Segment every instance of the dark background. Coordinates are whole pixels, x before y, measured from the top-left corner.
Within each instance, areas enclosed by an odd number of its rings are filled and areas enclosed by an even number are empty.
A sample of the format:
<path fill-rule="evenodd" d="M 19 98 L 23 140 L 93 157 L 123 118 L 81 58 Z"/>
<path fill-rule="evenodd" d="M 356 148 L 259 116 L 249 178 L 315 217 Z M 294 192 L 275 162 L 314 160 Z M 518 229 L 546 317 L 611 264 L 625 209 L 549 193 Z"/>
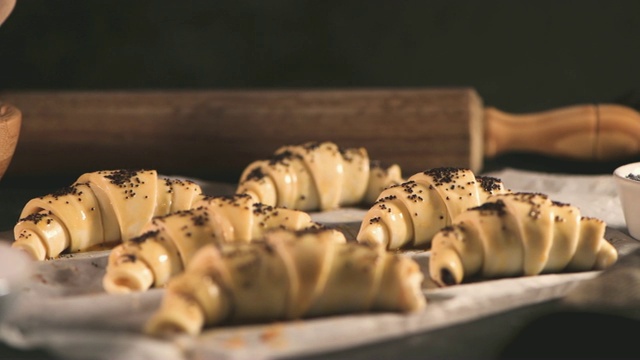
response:
<path fill-rule="evenodd" d="M 209 0 L 203 1 L 157 0 L 19 0 L 13 13 L 0 29 L 0 90 L 62 89 L 67 90 L 145 89 L 326 88 L 383 87 L 431 87 L 470 86 L 476 89 L 486 104 L 511 112 L 530 112 L 579 103 L 617 102 L 638 105 L 640 77 L 640 1 L 584 0 L 580 1 L 516 0 L 461 1 Z M 440 340 L 456 337 L 464 344 L 474 340 L 478 356 L 495 355 L 495 342 L 506 337 L 516 326 L 498 329 L 504 336 L 484 331 L 496 318 L 489 318 L 470 325 L 466 333 L 458 327 L 433 332 L 427 337 L 417 336 L 393 343 L 359 349 L 360 358 L 394 358 L 400 349 L 412 354 L 451 354 L 451 349 L 439 349 Z M 9 358 L 48 357 L 38 352 L 22 352 L 1 346 L 0 353 Z M 530 168 L 539 166 L 539 158 L 522 156 L 518 160 Z M 347 351 L 337 358 L 357 358 L 357 353 Z M 576 170 L 567 164 L 555 164 L 555 169 Z M 533 316 L 536 312 L 526 308 L 523 314 Z"/>
<path fill-rule="evenodd" d="M 626 101 L 637 94 L 640 58 L 640 1 L 389 1 L 221 0 L 200 1 L 150 0 L 73 1 L 19 0 L 13 13 L 0 29 L 0 90 L 25 89 L 274 88 L 414 87 L 469 86 L 477 90 L 487 105 L 514 112 L 529 112 L 578 103 Z"/>

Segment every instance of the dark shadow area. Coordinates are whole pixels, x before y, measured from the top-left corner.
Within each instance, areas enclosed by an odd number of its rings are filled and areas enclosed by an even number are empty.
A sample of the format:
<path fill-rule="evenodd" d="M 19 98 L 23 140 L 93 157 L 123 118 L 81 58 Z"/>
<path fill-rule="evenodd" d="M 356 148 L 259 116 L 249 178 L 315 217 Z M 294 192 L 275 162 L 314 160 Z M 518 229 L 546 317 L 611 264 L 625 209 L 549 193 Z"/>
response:
<path fill-rule="evenodd" d="M 179 2 L 166 0 L 53 2 L 44 0 L 18 1 L 13 13 L 0 29 L 1 68 L 0 89 L 285 88 L 410 87 L 470 86 L 476 88 L 486 104 L 511 112 L 532 112 L 571 104 L 616 101 L 637 90 L 640 74 L 637 70 L 640 54 L 638 45 L 640 2 L 599 0 L 514 2 L 505 0 L 442 2 L 437 0 L 396 2 L 278 0 L 274 1 L 207 1 Z"/>
<path fill-rule="evenodd" d="M 637 334 L 640 329 L 640 321 L 621 316 L 579 311 L 563 311 L 546 314 L 532 321 L 518 333 L 500 353 L 500 358 L 508 359 L 523 358 L 537 359 L 546 358 L 596 358 L 600 359 L 623 358 L 637 358 L 639 354 L 636 341 Z"/>

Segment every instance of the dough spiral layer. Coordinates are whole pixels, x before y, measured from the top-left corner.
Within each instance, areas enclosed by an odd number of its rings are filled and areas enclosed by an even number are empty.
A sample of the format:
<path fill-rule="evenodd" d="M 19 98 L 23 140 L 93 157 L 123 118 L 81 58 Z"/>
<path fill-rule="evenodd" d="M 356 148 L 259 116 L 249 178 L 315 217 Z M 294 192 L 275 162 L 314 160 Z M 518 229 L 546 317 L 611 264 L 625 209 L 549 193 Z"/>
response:
<path fill-rule="evenodd" d="M 604 239 L 606 224 L 599 219 L 582 216 L 578 208 L 571 205 L 552 201 L 546 195 L 537 193 L 513 193 L 493 196 L 485 203 L 462 213 L 454 219 L 453 224 L 441 230 L 434 236 L 429 264 L 430 277 L 441 286 L 459 284 L 467 277 L 474 276 L 490 278 L 568 271 L 580 271 L 604 269 L 614 263 L 618 256 L 616 249 Z"/>
<path fill-rule="evenodd" d="M 432 169 L 412 175 L 406 182 L 388 187 L 380 193 L 375 203 L 366 213 L 357 237 L 357 241 L 383 245 L 389 250 L 410 247 L 428 248 L 434 235 L 443 227 L 449 225 L 454 217 L 468 208 L 480 205 L 492 194 L 509 192 L 497 178 L 477 176 L 469 169 L 445 167 Z"/>
<path fill-rule="evenodd" d="M 227 244 L 222 247 L 206 246 L 197 253 L 185 272 L 172 279 L 168 284 L 161 306 L 147 323 L 146 332 L 153 335 L 172 333 L 198 334 L 206 326 L 229 323 L 275 321 L 335 314 L 371 311 L 390 311 L 407 312 L 422 309 L 426 303 L 421 290 L 422 274 L 417 263 L 412 259 L 385 251 L 382 247 L 346 242 L 344 236 L 337 230 L 319 227 L 301 231 L 273 230 L 260 242 Z"/>
<path fill-rule="evenodd" d="M 307 213 L 289 209 L 278 208 L 254 202 L 250 195 L 239 194 L 229 197 L 219 197 L 207 196 L 196 202 L 193 208 L 154 218 L 143 230 L 143 234 L 120 244 L 110 252 L 106 273 L 103 279 L 103 288 L 110 293 L 122 293 L 147 290 L 152 287 L 163 287 L 170 278 L 182 272 L 198 250 L 204 246 L 212 244 L 218 246 L 231 242 L 248 243 L 263 236 L 265 232 L 271 229 L 282 228 L 297 230 L 316 225 Z"/>
<path fill-rule="evenodd" d="M 299 145 L 290 145 L 279 148 L 270 159 L 254 161 L 246 167 L 241 176 L 236 193 L 247 193 L 255 197 L 256 201 L 269 205 L 306 211 L 329 210 L 350 205 L 371 204 L 382 190 L 388 186 L 402 182 L 400 166 L 396 165 L 384 168 L 378 163 L 369 159 L 366 149 L 362 148 L 341 149 L 333 142 L 310 142 Z"/>
<path fill-rule="evenodd" d="M 71 185 L 50 194 L 32 199 L 26 204 L 14 229 L 14 247 L 23 249 L 35 259 L 42 260 L 58 257 L 63 251 L 75 252 L 90 250 L 101 246 L 108 247 L 141 234 L 141 230 L 153 217 L 167 214 L 171 212 L 190 208 L 195 200 L 202 195 L 201 187 L 192 181 L 166 178 L 159 178 L 156 170 L 106 170 L 83 174 Z"/>

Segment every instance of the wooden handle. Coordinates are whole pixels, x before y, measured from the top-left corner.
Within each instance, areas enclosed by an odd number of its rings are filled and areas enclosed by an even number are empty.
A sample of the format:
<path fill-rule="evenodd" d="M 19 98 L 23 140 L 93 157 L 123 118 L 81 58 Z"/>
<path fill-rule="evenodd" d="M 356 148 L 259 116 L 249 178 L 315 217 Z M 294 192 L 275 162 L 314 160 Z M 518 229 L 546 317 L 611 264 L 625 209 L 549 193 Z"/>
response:
<path fill-rule="evenodd" d="M 9 15 L 12 11 L 15 5 L 16 1 L 17 0 L 0 0 L 0 26 L 7 19 Z"/>
<path fill-rule="evenodd" d="M 12 159 L 17 145 L 20 132 L 22 118 L 20 110 L 9 104 L 0 102 L 0 178 L 2 178 Z"/>
<path fill-rule="evenodd" d="M 511 114 L 489 107 L 485 109 L 485 156 L 492 157 L 509 152 L 522 152 L 537 153 L 555 157 L 591 161 L 603 161 L 614 160 L 640 154 L 640 114 L 627 106 L 607 104 L 589 104 L 573 106 L 531 114 Z"/>

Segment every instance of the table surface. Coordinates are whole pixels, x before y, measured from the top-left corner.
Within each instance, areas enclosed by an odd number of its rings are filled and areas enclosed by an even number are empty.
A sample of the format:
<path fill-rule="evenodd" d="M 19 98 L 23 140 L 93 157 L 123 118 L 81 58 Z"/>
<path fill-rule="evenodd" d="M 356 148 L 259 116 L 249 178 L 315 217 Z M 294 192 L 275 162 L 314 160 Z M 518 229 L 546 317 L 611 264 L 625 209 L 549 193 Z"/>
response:
<path fill-rule="evenodd" d="M 609 358 L 635 351 L 631 346 L 634 341 L 624 342 L 630 332 L 625 326 L 640 329 L 640 322 L 619 315 L 603 314 L 596 312 L 577 312 L 566 308 L 555 300 L 514 309 L 503 313 L 472 321 L 401 338 L 329 353 L 307 356 L 308 360 L 330 358 L 334 359 L 407 358 L 449 358 L 453 357 L 494 358 L 516 357 L 522 355 L 574 355 L 578 356 L 606 354 Z M 68 179 L 50 179 L 46 182 L 41 179 L 6 179 L 0 187 L 0 231 L 12 228 L 24 203 L 35 196 L 41 195 L 60 185 L 67 185 Z M 43 350 L 24 350 L 16 349 L 0 344 L 0 359 L 55 359 L 55 355 Z M 598 339 L 598 341 L 584 341 L 579 344 L 568 340 L 567 334 L 574 334 L 585 339 Z M 592 320 L 609 326 L 593 326 Z"/>

